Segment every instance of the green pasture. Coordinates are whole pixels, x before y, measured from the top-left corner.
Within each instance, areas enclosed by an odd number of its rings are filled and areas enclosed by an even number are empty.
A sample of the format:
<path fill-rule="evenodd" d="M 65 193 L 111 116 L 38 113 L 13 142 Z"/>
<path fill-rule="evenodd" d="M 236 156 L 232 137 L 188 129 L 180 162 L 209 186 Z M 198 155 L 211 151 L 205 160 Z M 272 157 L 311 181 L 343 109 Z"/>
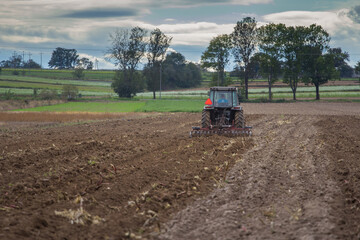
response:
<path fill-rule="evenodd" d="M 360 93 L 359 91 L 351 92 L 353 91 L 339 92 L 321 92 L 320 90 L 320 99 L 323 98 L 360 98 Z M 296 98 L 298 99 L 307 98 L 311 98 L 315 99 L 316 95 L 315 91 L 313 92 L 300 92 L 296 94 Z M 292 99 L 294 94 L 290 93 L 273 93 L 273 99 Z M 249 99 L 262 99 L 266 98 L 266 100 L 269 96 L 269 94 L 261 93 L 259 94 L 249 94 Z"/>
<path fill-rule="evenodd" d="M 24 82 L 4 81 L 0 81 L 0 87 L 15 88 L 22 88 L 41 89 L 50 89 L 61 90 L 63 87 L 63 85 L 59 85 L 42 83 L 34 83 Z M 111 88 L 92 86 L 77 86 L 80 92 L 81 91 L 85 91 L 104 92 L 113 92 Z"/>
<path fill-rule="evenodd" d="M 23 83 L 21 82 L 28 83 L 43 83 L 47 84 L 64 85 L 88 86 L 111 87 L 111 82 L 101 81 L 96 81 L 76 80 L 56 79 L 50 79 L 38 77 L 29 77 L 19 76 L 9 75 L 11 76 L 0 75 L 0 82 L 3 81 L 9 81 Z"/>
<path fill-rule="evenodd" d="M 320 86 L 320 92 L 332 92 L 351 91 L 360 91 L 360 86 Z M 296 92 L 298 93 L 309 92 L 315 92 L 315 88 L 314 86 L 311 86 L 307 87 L 298 87 Z M 281 93 L 292 92 L 290 87 L 283 87 L 279 88 L 272 88 L 272 93 Z M 270 89 L 266 88 L 258 88 L 256 89 L 249 89 L 249 93 L 268 93 Z"/>
<path fill-rule="evenodd" d="M 26 109 L 19 109 L 14 111 L 21 111 L 44 112 L 96 112 L 106 113 L 129 112 L 133 112 L 138 110 L 142 108 L 147 102 L 134 101 L 130 102 L 129 100 L 125 102 L 71 102 L 54 105 L 38 107 Z"/>
<path fill-rule="evenodd" d="M 356 97 L 360 97 L 360 86 L 321 86 L 320 89 L 320 97 L 332 98 L 339 97 L 343 98 Z M 208 97 L 208 90 L 199 90 L 193 91 L 189 90 L 187 91 L 171 91 L 161 92 L 162 99 L 182 99 L 203 100 Z M 279 88 L 272 88 L 273 98 L 279 98 L 292 99 L 293 95 L 291 89 L 288 87 L 283 87 Z M 298 87 L 296 94 L 297 98 L 315 98 L 316 94 L 315 91 L 315 87 L 311 86 L 307 87 Z M 252 99 L 264 98 L 268 98 L 268 88 L 259 88 L 257 89 L 249 89 L 249 98 Z M 152 98 L 152 92 L 146 92 L 144 93 L 138 93 L 136 98 L 141 99 L 148 99 Z M 158 99 L 159 97 L 159 92 L 155 92 Z"/>
<path fill-rule="evenodd" d="M 130 112 L 200 112 L 204 105 L 204 101 L 170 100 L 149 100 L 147 101 L 134 101 L 112 102 L 71 102 L 48 106 L 37 107 L 33 108 L 25 109 L 18 109 L 13 111 L 20 111 L 43 112 L 96 112 L 107 113 Z"/>
<path fill-rule="evenodd" d="M 208 96 L 208 91 L 204 90 L 187 90 L 183 91 L 162 91 L 161 94 L 161 99 L 185 99 L 202 100 L 207 98 Z M 154 96 L 152 92 L 144 92 L 142 93 L 138 93 L 136 96 L 137 99 L 150 99 Z M 160 92 L 156 92 L 156 97 L 160 99 Z"/>
<path fill-rule="evenodd" d="M 19 95 L 24 96 L 32 96 L 34 93 L 34 89 L 26 88 L 16 88 L 0 87 L 0 94 L 1 94 L 9 93 L 9 90 L 11 94 L 13 94 L 19 96 Z M 106 92 L 100 91 L 92 91 L 80 90 L 79 93 L 83 96 L 98 96 L 109 97 L 113 97 L 117 96 L 114 92 L 110 91 Z M 54 89 L 59 95 L 61 94 L 61 90 L 59 89 Z M 37 94 L 38 94 L 42 91 L 39 88 Z"/>
<path fill-rule="evenodd" d="M 13 88 L 17 89 L 21 88 L 40 89 L 47 89 L 62 90 L 63 86 L 64 85 L 58 85 L 42 83 L 32 83 L 22 82 L 4 81 L 0 81 L 0 87 L 7 88 Z M 113 91 L 109 88 L 104 87 L 88 86 L 77 86 L 81 94 L 82 91 L 95 92 L 109 93 L 113 93 Z"/>
<path fill-rule="evenodd" d="M 54 79 L 49 79 L 37 77 L 15 76 L 14 75 L 8 76 L 4 75 L 0 75 L 0 94 L 2 94 L 9 90 L 16 95 L 31 95 L 34 93 L 34 89 L 38 89 L 38 94 L 42 89 L 46 89 L 55 90 L 60 94 L 64 85 L 74 85 L 78 87 L 79 93 L 85 96 L 102 96 L 115 95 L 111 87 L 111 82 L 91 81 L 76 80 Z"/>
<path fill-rule="evenodd" d="M 113 77 L 114 71 L 111 70 L 107 71 L 84 70 L 85 73 L 92 77 L 85 80 L 73 80 L 72 70 L 25 69 L 25 75 L 12 75 L 13 69 L 3 69 L 0 78 L 0 94 L 3 94 L 10 90 L 13 95 L 24 95 L 21 97 L 33 96 L 35 88 L 39 94 L 42 89 L 56 90 L 60 95 L 64 84 L 77 86 L 79 93 L 83 96 L 92 96 L 97 97 L 102 96 L 105 98 L 117 97 L 111 87 L 111 82 Z M 360 85 L 352 85 L 350 86 L 320 86 L 320 97 L 333 98 L 360 98 Z M 208 96 L 208 90 L 177 90 L 175 91 L 162 91 L 161 96 L 161 100 L 205 100 Z M 292 99 L 292 92 L 290 87 L 273 87 L 272 91 L 274 99 Z M 309 86 L 307 87 L 298 87 L 296 95 L 297 99 L 306 98 L 315 98 L 315 86 Z M 259 88 L 249 88 L 249 99 L 261 99 L 268 98 L 268 88 L 263 87 Z M 135 97 L 136 100 L 149 100 L 153 98 L 153 92 L 138 93 Z M 203 84 L 207 85 L 212 73 L 206 72 L 203 75 Z M 155 96 L 159 99 L 161 93 L 157 92 Z M 24 71 L 17 68 L 18 72 Z M 259 79 L 258 81 L 264 81 L 264 79 Z"/>
<path fill-rule="evenodd" d="M 204 105 L 204 101 L 202 100 L 148 100 L 144 106 L 140 109 L 136 111 L 143 112 L 201 112 Z"/>
<path fill-rule="evenodd" d="M 16 71 L 20 74 L 18 75 L 23 75 L 31 77 L 38 77 L 56 79 L 72 79 L 74 78 L 72 74 L 75 70 L 61 69 L 63 70 L 53 69 L 11 69 L 3 68 L 1 74 L 4 75 L 9 76 L 13 76 L 13 72 Z M 94 80 L 109 81 L 111 82 L 114 77 L 116 71 L 112 70 L 84 70 L 84 75 L 85 73 L 84 79 L 87 80 Z"/>

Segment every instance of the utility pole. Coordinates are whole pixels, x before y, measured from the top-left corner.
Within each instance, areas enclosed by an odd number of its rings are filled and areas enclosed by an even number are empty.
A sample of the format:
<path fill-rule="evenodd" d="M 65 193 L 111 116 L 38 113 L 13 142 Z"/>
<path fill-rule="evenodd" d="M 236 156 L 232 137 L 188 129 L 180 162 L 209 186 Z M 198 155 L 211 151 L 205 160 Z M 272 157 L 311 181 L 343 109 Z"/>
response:
<path fill-rule="evenodd" d="M 162 81 L 162 62 L 160 62 L 160 93 L 159 97 L 161 100 L 161 91 L 162 85 L 161 87 Z"/>
<path fill-rule="evenodd" d="M 17 67 L 15 65 L 15 61 L 16 51 L 14 51 L 13 54 L 13 68 Z"/>
<path fill-rule="evenodd" d="M 42 54 L 44 53 L 40 52 L 40 64 L 42 70 Z"/>
<path fill-rule="evenodd" d="M 31 55 L 30 51 L 28 54 L 29 58 L 29 62 L 30 61 L 32 53 Z"/>
<path fill-rule="evenodd" d="M 98 70 L 98 61 L 96 57 L 95 62 L 95 70 Z"/>

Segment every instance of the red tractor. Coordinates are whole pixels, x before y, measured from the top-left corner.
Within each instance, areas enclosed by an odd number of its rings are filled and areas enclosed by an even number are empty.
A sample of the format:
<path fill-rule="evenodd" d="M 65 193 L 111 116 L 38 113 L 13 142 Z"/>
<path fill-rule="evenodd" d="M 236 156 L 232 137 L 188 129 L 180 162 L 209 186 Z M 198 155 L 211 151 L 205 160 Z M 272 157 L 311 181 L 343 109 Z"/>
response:
<path fill-rule="evenodd" d="M 209 97 L 206 102 L 202 112 L 201 127 L 193 127 L 193 129 L 190 133 L 190 137 L 195 136 L 217 134 L 221 135 L 240 136 L 251 136 L 252 132 L 251 129 L 253 128 L 245 125 L 245 120 L 242 107 L 239 104 L 238 91 L 236 87 L 211 87 L 210 90 Z"/>

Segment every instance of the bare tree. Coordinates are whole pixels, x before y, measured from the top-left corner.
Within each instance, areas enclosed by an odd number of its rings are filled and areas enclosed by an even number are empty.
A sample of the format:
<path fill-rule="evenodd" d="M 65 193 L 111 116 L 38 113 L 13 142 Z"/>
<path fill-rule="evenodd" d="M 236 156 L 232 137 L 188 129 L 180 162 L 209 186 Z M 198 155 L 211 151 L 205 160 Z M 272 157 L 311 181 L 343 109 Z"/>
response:
<path fill-rule="evenodd" d="M 159 89 L 161 74 L 161 65 L 164 60 L 166 52 L 173 37 L 169 37 L 162 33 L 160 29 L 156 28 L 151 32 L 150 39 L 147 50 L 148 50 L 147 56 L 148 62 L 144 70 L 146 76 L 147 82 L 147 86 L 149 90 L 153 91 L 153 98 L 156 99 L 156 90 Z"/>
<path fill-rule="evenodd" d="M 355 70 L 354 68 L 356 74 L 360 74 L 360 62 L 359 60 L 355 66 Z M 360 75 L 359 77 L 359 85 L 360 83 Z"/>
<path fill-rule="evenodd" d="M 136 73 L 136 69 L 141 59 L 145 53 L 147 44 L 145 38 L 147 31 L 139 27 L 135 27 L 130 30 L 128 29 L 123 29 L 117 30 L 112 34 L 110 34 L 111 46 L 107 51 L 108 55 L 108 59 L 115 59 L 115 65 L 119 67 L 120 72 L 116 74 L 116 78 L 112 85 L 115 92 L 121 97 L 130 97 L 134 96 L 137 92 L 142 90 L 138 87 L 143 85 L 139 83 L 141 76 Z"/>
<path fill-rule="evenodd" d="M 251 57 L 255 51 L 255 47 L 257 43 L 257 33 L 256 29 L 257 23 L 255 18 L 247 17 L 237 23 L 232 34 L 231 34 L 233 46 L 233 53 L 235 60 L 239 66 L 243 65 L 244 69 L 245 91 L 245 96 L 248 100 L 248 88 L 249 70 L 249 65 Z"/>

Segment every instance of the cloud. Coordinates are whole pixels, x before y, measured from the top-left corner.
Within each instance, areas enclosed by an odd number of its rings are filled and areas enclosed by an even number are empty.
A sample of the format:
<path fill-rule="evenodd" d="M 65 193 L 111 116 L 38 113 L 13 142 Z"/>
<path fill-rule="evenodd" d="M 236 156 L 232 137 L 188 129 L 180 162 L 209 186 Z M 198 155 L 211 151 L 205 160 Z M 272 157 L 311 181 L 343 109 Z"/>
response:
<path fill-rule="evenodd" d="M 322 12 L 300 11 L 291 11 L 285 12 L 266 15 L 262 18 L 267 22 L 278 23 L 283 23 L 287 25 L 296 26 L 308 26 L 315 23 L 315 24 L 320 25 L 331 34 L 337 34 L 345 29 L 352 28 L 359 29 L 360 25 L 356 24 L 353 20 L 348 17 L 349 9 L 342 9 L 335 12 Z"/>
<path fill-rule="evenodd" d="M 262 17 L 265 22 L 282 23 L 293 26 L 308 26 L 314 23 L 321 26 L 330 33 L 331 39 L 330 45 L 333 47 L 340 47 L 351 54 L 350 64 L 353 65 L 360 52 L 360 43 L 358 39 L 360 39 L 360 27 L 359 20 L 360 6 L 356 7 L 351 9 L 341 9 L 337 11 L 329 12 L 293 11 L 284 12 L 266 15 Z"/>
<path fill-rule="evenodd" d="M 191 0 L 155 0 L 153 1 L 148 1 L 149 5 L 152 7 L 165 7 L 163 6 L 170 7 L 183 7 L 185 8 L 197 6 L 222 5 L 242 5 L 247 6 L 245 5 L 260 4 L 266 4 L 271 3 L 274 1 L 272 0 L 199 0 L 195 1 Z"/>
<path fill-rule="evenodd" d="M 11 1 L 0 1 L 0 41 L 12 44 L 16 42 L 25 44 L 46 43 L 56 45 L 59 43 L 68 44 L 86 44 L 94 46 L 102 47 L 108 43 L 108 39 L 109 33 L 113 32 L 116 28 L 130 28 L 135 26 L 139 26 L 151 30 L 158 27 L 166 33 L 174 37 L 172 44 L 194 44 L 199 45 L 204 44 L 216 35 L 229 31 L 230 26 L 206 22 L 197 22 L 179 23 L 175 20 L 170 18 L 165 20 L 162 25 L 155 25 L 139 20 L 150 14 L 153 7 L 160 8 L 181 7 L 188 8 L 196 6 L 223 5 L 228 4 L 238 5 L 267 4 L 274 0 L 201 0 L 197 1 L 189 0 L 108 0 L 104 1 L 92 0 L 64 0 L 60 1 L 46 0 L 31 0 L 21 1 L 13 0 Z"/>
<path fill-rule="evenodd" d="M 349 18 L 350 18 L 355 22 L 360 23 L 360 5 L 353 7 L 348 13 Z"/>
<path fill-rule="evenodd" d="M 208 44 L 212 38 L 220 34 L 228 34 L 232 32 L 235 24 L 218 24 L 210 22 L 189 22 L 191 23 L 167 24 L 162 24 L 155 27 L 157 27 L 166 34 L 173 37 L 172 44 L 177 45 L 197 45 L 204 46 Z"/>
<path fill-rule="evenodd" d="M 83 57 L 87 58 L 91 61 L 92 61 L 94 65 L 94 69 L 96 67 L 95 64 L 97 61 L 98 68 L 101 69 L 112 69 L 114 68 L 114 64 L 108 61 L 103 57 L 99 57 L 87 54 L 88 53 L 78 53 L 79 57 L 79 58 L 83 58 Z"/>
<path fill-rule="evenodd" d="M 124 17 L 128 17 L 135 16 L 139 13 L 136 10 L 132 9 L 88 9 L 84 10 L 76 11 L 62 15 L 59 17 L 70 18 L 109 18 Z"/>

